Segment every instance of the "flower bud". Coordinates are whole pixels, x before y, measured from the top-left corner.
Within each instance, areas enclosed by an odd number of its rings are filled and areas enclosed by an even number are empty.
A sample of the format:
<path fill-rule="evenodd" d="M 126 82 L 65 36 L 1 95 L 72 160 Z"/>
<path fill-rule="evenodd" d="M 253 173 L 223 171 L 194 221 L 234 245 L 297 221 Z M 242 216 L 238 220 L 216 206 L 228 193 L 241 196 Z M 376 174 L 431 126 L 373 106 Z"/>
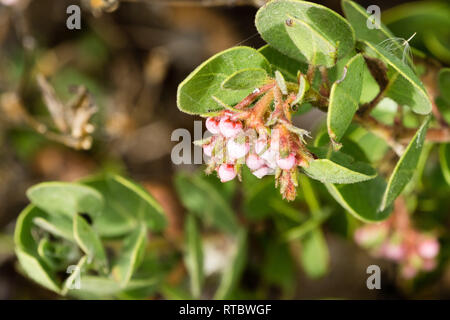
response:
<path fill-rule="evenodd" d="M 214 117 L 208 117 L 205 123 L 207 130 L 213 134 L 217 134 L 220 132 L 219 129 L 219 124 L 220 122 L 218 118 Z"/>
<path fill-rule="evenodd" d="M 236 172 L 233 164 L 221 164 L 218 170 L 218 174 L 221 181 L 221 182 L 225 182 L 233 180 L 236 176 Z"/>
<path fill-rule="evenodd" d="M 235 160 L 243 157 L 248 153 L 250 148 L 248 143 L 244 142 L 240 143 L 234 139 L 230 139 L 227 143 L 227 149 L 228 155 L 231 160 Z"/>
<path fill-rule="evenodd" d="M 268 166 L 273 169 L 277 167 L 276 159 L 277 157 L 277 152 L 270 149 L 269 149 L 265 151 L 260 157 L 265 160 L 267 166 Z"/>
<path fill-rule="evenodd" d="M 418 252 L 421 257 L 425 259 L 432 259 L 436 257 L 438 255 L 440 246 L 439 247 L 439 243 L 436 239 L 432 238 L 426 238 L 419 243 L 418 248 Z"/>
<path fill-rule="evenodd" d="M 234 121 L 232 120 L 228 117 L 222 117 L 222 118 L 219 123 L 219 127 L 220 131 L 225 137 L 229 138 L 234 136 L 241 132 L 243 127 L 241 122 L 239 121 Z"/>
<path fill-rule="evenodd" d="M 255 145 L 255 152 L 259 155 L 266 151 L 268 142 L 266 137 L 264 136 L 260 137 L 256 140 Z"/>
<path fill-rule="evenodd" d="M 252 172 L 256 177 L 260 179 L 265 176 L 273 173 L 273 169 L 270 168 L 266 166 L 264 166 Z"/>
<path fill-rule="evenodd" d="M 249 169 L 253 171 L 253 170 L 257 170 L 261 168 L 265 163 L 265 161 L 255 154 L 251 154 L 247 157 L 246 162 L 246 163 Z"/>
<path fill-rule="evenodd" d="M 277 162 L 278 167 L 279 167 L 284 170 L 289 170 L 294 167 L 294 166 L 296 162 L 295 155 L 294 153 L 290 153 L 288 157 L 284 158 L 277 157 L 276 164 Z"/>
<path fill-rule="evenodd" d="M 209 157 L 213 156 L 212 155 L 212 152 L 214 147 L 213 143 L 211 143 L 203 145 L 203 148 L 204 154 L 208 156 Z"/>
<path fill-rule="evenodd" d="M 410 279 L 414 277 L 417 273 L 417 269 L 413 266 L 408 264 L 408 265 L 403 266 L 402 270 L 401 271 L 403 277 L 407 279 Z"/>
<path fill-rule="evenodd" d="M 280 147 L 280 131 L 279 129 L 276 129 L 272 130 L 270 142 L 270 149 L 272 149 L 274 151 L 279 151 Z"/>
<path fill-rule="evenodd" d="M 383 248 L 382 250 L 385 257 L 391 260 L 398 261 L 399 261 L 405 256 L 405 252 L 404 247 L 399 244 L 390 243 L 386 243 Z"/>

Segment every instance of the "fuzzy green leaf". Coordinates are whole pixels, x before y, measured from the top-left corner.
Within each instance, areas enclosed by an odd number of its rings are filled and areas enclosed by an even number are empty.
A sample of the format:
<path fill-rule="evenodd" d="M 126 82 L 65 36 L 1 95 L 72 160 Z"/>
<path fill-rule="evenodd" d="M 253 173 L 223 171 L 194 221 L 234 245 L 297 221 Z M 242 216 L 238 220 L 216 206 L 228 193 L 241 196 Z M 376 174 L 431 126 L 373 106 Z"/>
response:
<path fill-rule="evenodd" d="M 123 177 L 116 175 L 104 175 L 83 180 L 83 183 L 99 191 L 103 196 L 105 200 L 105 205 L 101 215 L 94 220 L 94 226 L 100 235 L 109 237 L 120 236 L 138 228 L 140 221 L 144 222 L 151 230 L 156 231 L 162 230 L 166 226 L 167 222 L 162 208 L 158 202 L 143 188 L 135 183 Z"/>
<path fill-rule="evenodd" d="M 73 231 L 74 237 L 77 243 L 82 250 L 88 257 L 89 262 L 93 261 L 97 268 L 99 268 L 102 272 L 106 273 L 108 268 L 108 263 L 105 251 L 98 235 L 85 219 L 80 214 L 76 214 L 73 219 Z"/>
<path fill-rule="evenodd" d="M 222 106 L 212 99 L 212 95 L 216 97 L 221 101 L 228 105 L 234 105 L 240 101 L 265 81 L 264 72 L 270 75 L 270 65 L 263 55 L 254 49 L 249 47 L 234 47 L 217 54 L 206 61 L 198 67 L 179 85 L 177 95 L 177 105 L 180 110 L 187 113 L 204 115 L 222 110 Z M 258 75 L 256 79 L 251 76 L 256 73 Z"/>
<path fill-rule="evenodd" d="M 124 239 L 124 243 L 118 258 L 112 270 L 112 272 L 117 281 L 120 283 L 121 287 L 126 287 L 131 279 L 134 273 L 142 262 L 147 242 L 147 227 L 143 224 L 137 228 L 129 235 Z"/>
<path fill-rule="evenodd" d="M 302 245 L 301 260 L 302 266 L 304 270 L 309 277 L 314 279 L 321 277 L 327 273 L 329 265 L 329 253 L 328 246 L 326 242 L 325 238 L 321 230 L 317 228 L 317 230 L 311 232 L 301 240 Z"/>
<path fill-rule="evenodd" d="M 383 210 L 388 206 L 393 203 L 396 198 L 403 190 L 412 177 L 417 166 L 425 139 L 426 134 L 430 117 L 427 118 L 420 127 L 397 163 L 390 177 L 383 199 L 381 206 L 381 210 Z"/>
<path fill-rule="evenodd" d="M 286 80 L 293 82 L 297 82 L 297 73 L 299 72 L 306 73 L 308 68 L 307 64 L 291 58 L 280 52 L 275 49 L 269 45 L 266 45 L 257 50 L 269 61 L 272 71 L 278 70 L 282 73 Z"/>
<path fill-rule="evenodd" d="M 385 95 L 391 98 L 400 104 L 409 106 L 415 113 L 422 114 L 427 114 L 431 112 L 431 102 L 423 85 L 408 65 L 397 57 L 392 53 L 380 46 L 364 41 L 365 49 L 367 53 L 382 60 L 387 66 L 387 73 L 389 79 L 389 83 L 386 90 Z"/>
<path fill-rule="evenodd" d="M 294 59 L 316 65 L 322 65 L 328 67 L 333 66 L 337 60 L 343 57 L 354 48 L 354 32 L 348 22 L 335 12 L 323 6 L 311 2 L 291 0 L 279 0 L 270 2 L 258 10 L 255 23 L 257 28 L 263 39 L 267 42 L 274 48 Z"/>
<path fill-rule="evenodd" d="M 367 164 L 362 162 L 356 161 L 351 157 L 341 152 L 330 152 L 328 148 L 317 148 L 309 147 L 319 158 L 310 162 L 309 167 L 302 170 L 310 177 L 320 181 L 323 183 L 330 183 L 349 184 L 369 180 L 375 178 L 377 174 L 375 170 Z"/>
<path fill-rule="evenodd" d="M 364 60 L 362 55 L 358 54 L 348 61 L 344 69 L 343 80 L 334 82 L 331 88 L 329 106 L 327 116 L 327 123 L 329 136 L 334 141 L 338 142 L 342 138 L 351 122 L 355 113 L 359 106 L 360 99 L 363 81 Z"/>
<path fill-rule="evenodd" d="M 93 218 L 97 216 L 101 213 L 104 204 L 102 195 L 99 192 L 92 188 L 75 183 L 57 182 L 43 182 L 32 187 L 27 190 L 27 195 L 31 202 L 35 205 L 49 214 L 60 215 L 64 215 L 71 218 L 78 213 L 89 213 Z"/>

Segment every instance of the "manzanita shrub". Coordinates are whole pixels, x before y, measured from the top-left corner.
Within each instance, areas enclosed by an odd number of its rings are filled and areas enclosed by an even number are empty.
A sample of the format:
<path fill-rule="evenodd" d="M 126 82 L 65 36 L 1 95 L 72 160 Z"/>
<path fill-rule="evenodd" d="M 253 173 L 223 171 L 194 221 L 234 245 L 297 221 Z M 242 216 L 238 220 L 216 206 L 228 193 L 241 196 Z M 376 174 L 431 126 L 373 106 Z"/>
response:
<path fill-rule="evenodd" d="M 425 192 L 421 178 L 434 146 L 438 143 L 440 170 L 430 181 L 436 185 L 444 181 L 447 197 L 450 183 L 450 132 L 448 123 L 450 112 L 450 69 L 441 67 L 419 50 L 413 50 L 414 58 L 408 55 L 408 40 L 398 40 L 384 24 L 371 30 L 367 26 L 369 16 L 361 6 L 349 0 L 341 1 L 345 18 L 320 4 L 294 0 L 275 0 L 259 9 L 255 21 L 258 32 L 268 44 L 258 49 L 242 46 L 231 48 L 215 55 L 199 66 L 178 86 L 177 105 L 182 112 L 207 118 L 205 123 L 211 137 L 196 142 L 208 157 L 206 173 L 216 173 L 219 179 L 201 174 L 178 173 L 174 181 L 178 196 L 187 211 L 183 242 L 170 243 L 162 234 L 167 224 L 166 216 L 160 206 L 142 187 L 118 175 L 104 175 L 85 179 L 77 183 L 45 182 L 30 188 L 27 194 L 31 204 L 20 214 L 15 231 L 16 251 L 22 270 L 37 283 L 59 294 L 82 298 L 145 298 L 157 292 L 168 298 L 229 297 L 259 298 L 242 290 L 236 295 L 238 283 L 246 264 L 249 231 L 246 227 L 270 217 L 274 225 L 261 227 L 275 240 L 267 241 L 256 235 L 265 251 L 261 277 L 284 288 L 291 288 L 293 268 L 287 243 L 302 247 L 300 256 L 302 267 L 312 279 L 324 275 L 328 269 L 329 253 L 320 225 L 336 210 L 323 198 L 329 195 L 351 216 L 345 217 L 353 227 L 355 241 L 376 256 L 387 258 L 399 264 L 403 278 L 412 278 L 420 272 L 436 269 L 440 245 L 434 232 L 418 230 L 409 213 L 417 208 L 418 194 Z M 296 119 L 315 107 L 326 115 L 326 124 L 313 134 L 296 125 Z M 190 293 L 179 288 L 180 280 L 168 271 L 175 269 L 180 258 L 184 260 L 190 283 Z M 219 251 L 224 261 L 220 264 L 210 261 L 211 254 L 218 261 L 215 245 L 217 234 L 205 237 L 204 229 L 218 231 L 228 250 Z M 214 292 L 204 292 L 206 278 L 218 272 L 222 274 Z M 238 185 L 242 192 L 242 205 L 238 211 L 244 213 L 244 218 L 238 217 L 232 205 Z M 302 205 L 300 210 L 289 202 L 297 205 L 300 198 Z M 358 220 L 368 224 L 358 228 Z M 276 187 L 281 195 L 273 193 Z"/>

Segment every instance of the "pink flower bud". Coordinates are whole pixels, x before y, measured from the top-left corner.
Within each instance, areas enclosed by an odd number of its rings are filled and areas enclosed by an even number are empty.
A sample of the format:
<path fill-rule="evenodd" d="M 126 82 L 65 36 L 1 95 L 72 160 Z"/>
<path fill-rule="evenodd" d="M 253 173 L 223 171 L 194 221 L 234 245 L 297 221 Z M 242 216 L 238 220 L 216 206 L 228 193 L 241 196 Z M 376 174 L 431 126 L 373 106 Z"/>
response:
<path fill-rule="evenodd" d="M 230 139 L 227 143 L 227 149 L 228 155 L 231 160 L 235 160 L 243 157 L 248 153 L 250 148 L 248 143 L 244 142 L 240 143 L 234 139 Z"/>
<path fill-rule="evenodd" d="M 403 247 L 399 244 L 387 243 L 383 248 L 383 253 L 385 257 L 392 260 L 397 261 L 401 260 L 404 257 L 405 253 L 404 247 Z"/>
<path fill-rule="evenodd" d="M 237 121 L 234 121 L 227 117 L 223 117 L 220 121 L 219 123 L 219 127 L 220 131 L 225 137 L 229 138 L 234 136 L 241 132 L 243 127 L 241 122 Z"/>
<path fill-rule="evenodd" d="M 294 167 L 294 166 L 296 162 L 295 155 L 294 153 L 290 153 L 288 157 L 287 158 L 283 158 L 277 157 L 277 158 L 276 162 L 279 167 L 284 170 L 289 170 Z"/>
<path fill-rule="evenodd" d="M 208 117 L 205 123 L 207 130 L 213 134 L 218 134 L 219 132 L 219 125 L 220 121 L 218 118 L 212 117 Z"/>
<path fill-rule="evenodd" d="M 277 165 L 276 160 L 278 154 L 277 153 L 277 152 L 270 149 L 269 149 L 265 151 L 260 157 L 265 160 L 267 166 L 271 168 L 276 168 Z"/>
<path fill-rule="evenodd" d="M 265 161 L 255 154 L 251 154 L 247 157 L 246 162 L 246 163 L 249 169 L 252 170 L 257 170 L 261 168 L 265 163 Z"/>
<path fill-rule="evenodd" d="M 255 143 L 255 151 L 258 155 L 264 152 L 267 148 L 268 143 L 267 138 L 263 136 L 258 138 Z"/>
<path fill-rule="evenodd" d="M 271 174 L 273 174 L 273 169 L 270 168 L 266 166 L 264 166 L 252 172 L 256 177 L 260 179 L 265 176 Z"/>
<path fill-rule="evenodd" d="M 214 147 L 213 143 L 211 143 L 203 145 L 203 150 L 206 156 L 210 157 L 212 156 L 212 152 Z"/>
<path fill-rule="evenodd" d="M 418 252 L 421 257 L 425 259 L 432 259 L 436 257 L 438 255 L 440 246 L 438 241 L 436 239 L 432 238 L 427 238 L 418 244 Z"/>
<path fill-rule="evenodd" d="M 222 164 L 219 168 L 218 170 L 218 174 L 221 181 L 221 182 L 225 182 L 233 180 L 236 176 L 236 172 L 233 164 Z"/>
<path fill-rule="evenodd" d="M 410 279 L 414 277 L 417 273 L 417 269 L 415 268 L 411 265 L 404 265 L 401 271 L 402 276 L 406 279 Z"/>

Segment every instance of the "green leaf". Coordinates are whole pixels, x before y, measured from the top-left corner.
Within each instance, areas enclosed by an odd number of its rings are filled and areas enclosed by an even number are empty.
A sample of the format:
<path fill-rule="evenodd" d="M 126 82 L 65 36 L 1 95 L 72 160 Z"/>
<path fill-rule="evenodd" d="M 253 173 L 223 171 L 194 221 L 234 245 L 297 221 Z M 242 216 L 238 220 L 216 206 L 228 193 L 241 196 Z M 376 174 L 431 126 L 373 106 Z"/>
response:
<path fill-rule="evenodd" d="M 440 70 L 439 75 L 439 86 L 441 95 L 449 104 L 450 102 L 450 68 L 444 68 Z"/>
<path fill-rule="evenodd" d="M 367 22 L 371 15 L 368 14 L 365 8 L 354 2 L 349 0 L 342 0 L 341 5 L 344 12 L 345 16 L 355 31 L 356 39 L 368 41 L 375 44 L 378 44 L 386 39 L 394 37 L 392 33 L 385 25 L 381 23 L 379 28 L 369 29 L 367 26 Z M 399 48 L 401 47 L 399 44 Z"/>
<path fill-rule="evenodd" d="M 382 177 L 378 176 L 376 178 L 368 181 L 353 184 L 343 185 L 331 184 L 327 183 L 325 185 L 332 196 L 341 206 L 358 219 L 367 222 L 376 222 L 384 220 L 388 217 L 391 212 L 391 206 L 382 211 L 380 210 L 380 206 L 386 187 L 386 182 Z"/>
<path fill-rule="evenodd" d="M 57 237 L 60 237 L 70 241 L 74 242 L 72 220 L 71 220 L 65 216 L 48 215 L 46 214 L 39 217 L 34 217 L 33 221 L 35 225 Z"/>
<path fill-rule="evenodd" d="M 267 79 L 267 71 L 261 68 L 248 68 L 237 71 L 226 78 L 222 83 L 222 88 L 225 89 L 235 90 L 252 89 L 252 90 L 258 86 L 262 83 Z"/>
<path fill-rule="evenodd" d="M 299 71 L 305 74 L 307 72 L 308 66 L 307 64 L 291 58 L 278 51 L 269 45 L 265 45 L 257 50 L 269 61 L 272 70 L 279 70 L 288 81 L 295 82 L 297 81 L 297 74 Z"/>
<path fill-rule="evenodd" d="M 430 117 L 427 117 L 408 145 L 405 151 L 397 163 L 390 177 L 381 205 L 381 210 L 383 210 L 391 204 L 393 203 L 396 198 L 403 190 L 412 177 L 417 166 L 421 153 L 430 119 Z"/>
<path fill-rule="evenodd" d="M 187 216 L 187 221 L 185 225 L 186 244 L 185 261 L 188 272 L 190 276 L 191 290 L 194 297 L 198 298 L 200 296 L 203 282 L 204 278 L 203 269 L 203 255 L 201 235 L 199 232 L 197 224 L 194 216 L 191 214 Z"/>
<path fill-rule="evenodd" d="M 30 254 L 16 247 L 16 254 L 18 258 L 20 264 L 23 269 L 28 276 L 39 284 L 59 294 L 60 290 L 60 286 L 55 280 L 55 274 L 50 271 L 37 257 Z"/>
<path fill-rule="evenodd" d="M 443 175 L 448 184 L 450 185 L 450 143 L 446 143 L 448 144 L 441 144 L 439 148 L 440 162 Z"/>
<path fill-rule="evenodd" d="M 377 174 L 375 170 L 367 164 L 362 162 L 356 161 L 351 157 L 341 152 L 332 152 L 327 148 L 322 147 L 318 148 L 310 147 L 310 150 L 320 158 L 309 162 L 309 167 L 302 169 L 309 177 L 320 181 L 323 183 L 330 183 L 349 184 L 369 180 L 375 178 Z"/>
<path fill-rule="evenodd" d="M 263 72 L 270 73 L 270 66 L 267 60 L 259 52 L 252 48 L 248 47 L 234 47 L 217 54 L 206 61 L 197 68 L 179 85 L 177 95 L 177 105 L 180 110 L 187 113 L 205 115 L 209 113 L 216 112 L 224 108 L 213 100 L 212 96 L 217 97 L 221 101 L 228 105 L 233 105 L 237 103 L 254 90 L 254 88 L 262 84 L 266 79 L 262 76 Z M 258 74 L 257 80 L 249 76 L 255 73 L 255 69 Z"/>
<path fill-rule="evenodd" d="M 303 268 L 306 273 L 309 277 L 314 279 L 321 277 L 326 274 L 328 270 L 329 262 L 329 252 L 327 244 L 324 236 L 321 230 L 317 228 L 317 230 L 311 232 L 305 237 L 301 241 L 302 245 L 301 260 Z"/>
<path fill-rule="evenodd" d="M 56 275 L 44 262 L 40 257 L 37 250 L 38 246 L 32 234 L 33 220 L 46 214 L 34 205 L 29 205 L 21 212 L 17 220 L 14 235 L 15 249 L 20 265 L 28 276 L 36 282 L 45 287 L 55 292 L 59 293 L 60 289 L 60 285 L 56 279 Z"/>
<path fill-rule="evenodd" d="M 73 220 L 73 231 L 74 237 L 77 243 L 82 250 L 89 258 L 89 262 L 93 261 L 97 268 L 99 268 L 102 272 L 106 273 L 108 268 L 108 263 L 105 251 L 98 235 L 94 230 L 82 216 L 78 214 L 75 214 Z"/>
<path fill-rule="evenodd" d="M 391 98 L 400 104 L 409 106 L 413 111 L 419 114 L 428 114 L 431 110 L 431 102 L 423 85 L 407 64 L 402 61 L 393 54 L 380 46 L 374 45 L 370 42 L 364 41 L 365 46 L 367 53 L 380 59 L 386 63 L 388 68 L 388 73 L 389 83 L 386 89 L 385 95 Z"/>
<path fill-rule="evenodd" d="M 167 222 L 162 207 L 145 189 L 129 180 L 117 175 L 103 175 L 83 180 L 83 183 L 99 191 L 103 196 L 105 200 L 105 205 L 101 215 L 94 220 L 94 226 L 101 236 L 113 237 L 123 235 L 138 228 L 140 221 L 144 222 L 152 231 L 159 231 L 165 228 Z"/>
<path fill-rule="evenodd" d="M 112 270 L 112 272 L 116 280 L 120 283 L 121 287 L 126 287 L 131 279 L 133 275 L 142 262 L 144 255 L 147 242 L 147 230 L 146 226 L 142 224 L 141 226 L 137 228 L 129 235 L 124 239 L 123 246 L 120 253 L 118 258 Z"/>
<path fill-rule="evenodd" d="M 346 72 L 343 80 L 334 82 L 331 88 L 330 94 L 330 98 L 327 116 L 327 123 L 329 136 L 334 141 L 338 142 L 342 138 L 351 122 L 355 113 L 359 106 L 363 81 L 364 59 L 360 53 L 349 60 L 344 69 Z"/>
<path fill-rule="evenodd" d="M 215 294 L 214 299 L 221 300 L 228 299 L 237 285 L 241 275 L 244 269 L 246 260 L 247 252 L 247 236 L 245 230 L 242 229 L 237 232 L 236 238 L 236 250 L 228 266 L 224 271 L 218 288 Z"/>
<path fill-rule="evenodd" d="M 78 213 L 89 213 L 93 218 L 99 215 L 103 207 L 103 198 L 101 194 L 94 189 L 89 187 L 74 183 L 58 182 L 45 182 L 35 185 L 27 190 L 27 195 L 31 202 L 35 205 L 49 214 L 58 215 L 64 215 L 71 218 Z"/>
<path fill-rule="evenodd" d="M 346 20 L 335 12 L 323 6 L 313 3 L 303 1 L 289 0 L 279 0 L 270 2 L 258 10 L 255 23 L 258 31 L 264 40 L 277 50 L 294 59 L 316 65 L 322 65 L 328 67 L 333 66 L 337 60 L 343 57 L 354 48 L 354 32 Z"/>
<path fill-rule="evenodd" d="M 234 233 L 238 230 L 239 226 L 234 212 L 230 206 L 228 201 L 222 191 L 217 188 L 205 178 L 198 175 L 190 175 L 183 173 L 179 173 L 175 179 L 175 186 L 183 204 L 189 211 L 198 215 L 207 223 L 212 224 L 216 227 L 222 230 L 230 233 Z"/>

